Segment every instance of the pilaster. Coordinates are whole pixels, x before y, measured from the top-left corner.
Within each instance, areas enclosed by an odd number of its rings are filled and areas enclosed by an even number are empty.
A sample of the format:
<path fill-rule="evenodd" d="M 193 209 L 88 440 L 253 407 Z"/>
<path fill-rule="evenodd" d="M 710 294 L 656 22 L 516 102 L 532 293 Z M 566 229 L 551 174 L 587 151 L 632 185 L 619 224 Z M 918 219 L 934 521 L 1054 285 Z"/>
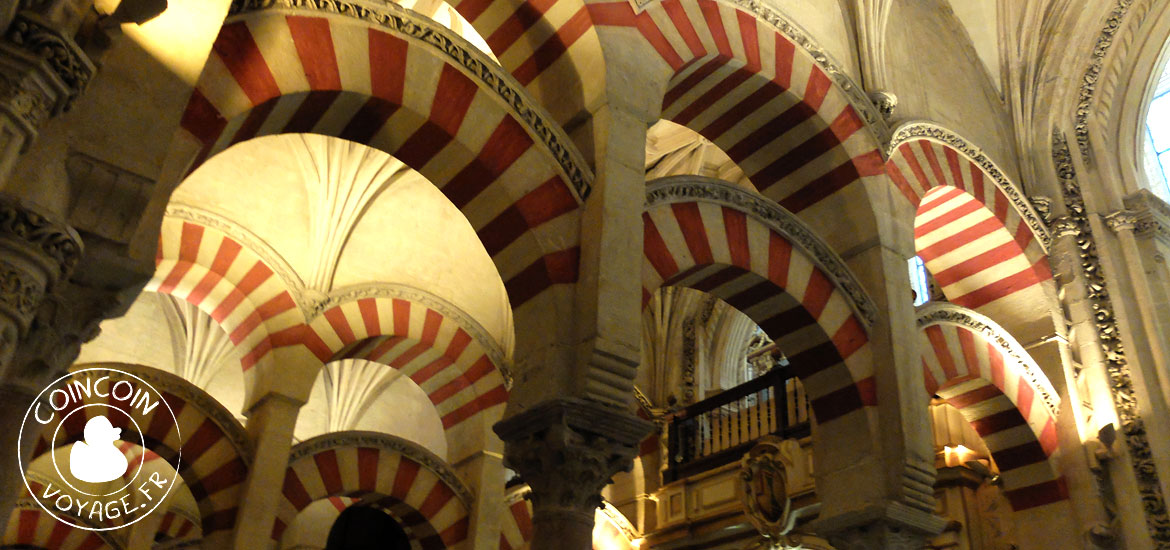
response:
<path fill-rule="evenodd" d="M 304 403 L 279 394 L 272 393 L 260 398 L 248 411 L 246 428 L 255 445 L 252 466 L 248 473 L 236 517 L 233 544 L 234 548 L 265 548 L 269 545 L 291 449 L 294 429 L 300 408 Z"/>

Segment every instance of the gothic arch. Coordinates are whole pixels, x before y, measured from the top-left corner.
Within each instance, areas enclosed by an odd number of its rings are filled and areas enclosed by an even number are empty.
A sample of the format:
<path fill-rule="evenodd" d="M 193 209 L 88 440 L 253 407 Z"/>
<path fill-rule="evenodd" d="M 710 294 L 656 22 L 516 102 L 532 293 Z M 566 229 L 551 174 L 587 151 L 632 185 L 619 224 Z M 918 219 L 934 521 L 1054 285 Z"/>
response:
<path fill-rule="evenodd" d="M 235 143 L 265 134 L 307 132 L 327 135 L 365 144 L 393 155 L 434 183 L 468 219 L 496 264 L 515 309 L 543 296 L 550 287 L 576 282 L 578 245 L 578 207 L 589 191 L 592 175 L 560 127 L 509 77 L 478 51 L 461 50 L 445 28 L 389 4 L 375 11 L 364 7 L 336 15 L 303 8 L 258 9 L 231 17 L 221 31 L 181 123 L 186 135 L 201 145 L 192 167 Z M 342 36 L 363 36 L 362 40 L 338 40 Z M 462 124 L 472 118 L 489 123 Z"/>
<path fill-rule="evenodd" d="M 1024 349 L 1010 334 L 990 319 L 973 311 L 953 305 L 939 303 L 927 305 L 919 311 L 918 322 L 926 395 L 938 395 L 957 408 L 983 439 L 1000 469 L 1005 494 L 1014 510 L 1018 511 L 1066 500 L 1068 492 L 1055 459 L 1058 449 L 1057 416 L 1060 400 L 1050 382 Z"/>
<path fill-rule="evenodd" d="M 425 521 L 414 525 L 414 532 L 426 539 L 425 548 L 465 548 L 473 496 L 450 468 L 437 457 L 400 438 L 369 432 L 343 432 L 315 437 L 293 447 L 283 486 L 283 499 L 278 505 L 277 517 L 272 532 L 273 540 L 278 541 L 299 512 L 315 501 L 336 496 L 352 497 L 399 514 L 416 514 Z"/>
<path fill-rule="evenodd" d="M 820 425 L 877 404 L 867 332 L 878 311 L 844 263 L 832 250 L 792 215 L 763 198 L 726 183 L 697 177 L 675 177 L 654 181 L 648 186 L 646 211 L 643 215 L 644 233 L 643 306 L 648 302 L 652 292 L 665 285 L 685 286 L 717 296 L 751 317 L 787 354 L 809 392 L 811 405 Z"/>
<path fill-rule="evenodd" d="M 872 104 L 820 49 L 783 16 L 757 3 L 710 0 L 684 4 L 678 0 L 647 3 L 638 14 L 628 1 L 590 5 L 597 24 L 636 28 L 668 68 L 661 117 L 688 127 L 720 147 L 762 193 L 793 213 L 803 215 L 816 230 L 840 250 L 858 242 L 857 233 L 873 233 L 876 222 L 872 211 L 856 206 L 871 204 L 864 185 L 851 185 L 883 174 L 880 140 L 885 130 Z M 819 213 L 849 209 L 848 223 L 825 224 Z"/>
<path fill-rule="evenodd" d="M 101 364 L 107 367 L 123 371 L 146 380 L 161 393 L 178 420 L 178 430 L 182 435 L 181 447 L 176 446 L 175 431 L 166 408 L 156 407 L 144 416 L 145 432 L 140 434 L 147 444 L 147 449 L 161 457 L 173 468 L 178 466 L 179 474 L 194 497 L 199 509 L 202 533 L 205 540 L 225 542 L 235 525 L 237 508 L 252 456 L 251 440 L 239 422 L 211 396 L 179 377 L 153 368 L 126 364 Z M 61 437 L 57 442 L 58 446 L 84 440 L 83 431 L 88 412 L 60 424 Z M 41 456 L 52 448 L 51 434 L 41 434 L 36 443 L 33 456 Z M 96 397 L 75 401 L 62 411 L 63 415 L 80 406 L 102 398 Z M 117 425 L 126 434 L 138 434 L 133 424 Z M 79 370 L 98 364 L 74 366 Z"/>

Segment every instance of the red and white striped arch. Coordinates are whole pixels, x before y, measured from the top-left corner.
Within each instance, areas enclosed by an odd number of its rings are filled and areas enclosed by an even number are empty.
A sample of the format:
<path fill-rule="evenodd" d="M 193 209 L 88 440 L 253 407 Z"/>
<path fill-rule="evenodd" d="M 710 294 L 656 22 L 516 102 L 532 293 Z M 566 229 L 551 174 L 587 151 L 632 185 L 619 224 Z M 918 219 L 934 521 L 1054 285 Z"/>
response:
<path fill-rule="evenodd" d="M 490 82 L 457 62 L 437 44 L 347 15 L 325 15 L 310 9 L 265 9 L 232 17 L 222 29 L 182 119 L 182 129 L 203 146 L 194 165 L 235 143 L 265 134 L 313 132 L 366 144 L 395 156 L 433 182 L 469 220 L 499 270 L 515 309 L 553 286 L 576 282 L 579 232 L 578 207 L 592 177 L 565 135 L 520 89 L 499 92 L 509 84 L 502 75 Z M 557 141 L 555 154 L 545 140 Z"/>
<path fill-rule="evenodd" d="M 358 498 L 392 513 L 422 540 L 427 540 L 425 548 L 467 549 L 471 495 L 455 474 L 440 459 L 402 439 L 370 432 L 344 432 L 319 436 L 301 443 L 293 448 L 272 533 L 273 540 L 279 541 L 298 513 L 314 501 L 336 496 Z"/>
<path fill-rule="evenodd" d="M 242 368 L 247 371 L 265 359 L 274 348 L 295 345 L 303 317 L 285 283 L 257 253 L 217 228 L 167 215 L 163 220 L 157 256 L 155 275 L 147 285 L 146 290 L 172 295 L 198 307 L 220 324 L 235 346 L 246 350 L 241 359 Z"/>
<path fill-rule="evenodd" d="M 458 320 L 429 307 L 403 298 L 371 297 L 342 304 L 327 310 L 313 321 L 306 333 L 305 345 L 323 362 L 348 358 L 368 360 L 389 365 L 410 377 L 431 399 L 450 437 L 452 429 L 482 412 L 506 404 L 508 394 L 504 376 L 499 367 L 503 354 L 493 342 L 485 341 L 486 336 L 472 337 L 480 332 L 465 326 Z"/>
<path fill-rule="evenodd" d="M 159 391 L 171 410 L 159 405 L 146 414 L 135 413 L 138 425 L 143 427 L 142 433 L 137 431 L 127 415 L 114 415 L 109 421 L 132 441 L 140 434 L 147 445 L 147 453 L 144 458 L 157 454 L 173 468 L 178 464 L 179 474 L 198 505 L 204 540 L 226 542 L 235 524 L 237 508 L 249 467 L 251 451 L 247 434 L 230 413 L 200 389 L 176 376 L 147 367 L 117 364 L 109 367 L 144 378 Z M 43 434 L 37 439 L 33 456 L 40 456 L 54 448 L 84 440 L 84 428 L 89 419 L 102 411 L 100 407 L 82 408 L 86 405 L 99 403 L 124 410 L 124 403 L 109 396 L 103 398 L 96 395 L 71 402 L 59 413 L 64 419 L 72 410 L 82 409 L 61 423 L 56 441 L 52 440 L 53 434 Z M 177 425 L 170 415 L 172 410 L 177 420 Z"/>
<path fill-rule="evenodd" d="M 8 520 L 2 543 L 2 548 L 18 548 L 32 550 L 105 550 L 114 548 L 97 532 L 82 530 L 60 521 L 43 510 L 32 499 L 20 501 Z"/>
<path fill-rule="evenodd" d="M 190 518 L 184 513 L 168 510 L 160 521 L 158 529 L 153 539 L 161 544 L 180 544 L 202 538 L 197 518 Z"/>
<path fill-rule="evenodd" d="M 522 496 L 526 493 L 515 493 L 506 502 L 506 509 L 501 512 L 501 529 L 499 545 L 499 550 L 520 550 L 528 548 L 533 535 L 532 510 L 531 502 Z"/>
<path fill-rule="evenodd" d="M 354 506 L 366 506 L 376 508 L 391 516 L 402 528 L 411 544 L 411 548 L 417 548 L 421 550 L 440 550 L 446 547 L 441 537 L 434 532 L 426 518 L 409 506 L 391 497 L 387 497 L 364 500 L 350 497 L 329 497 L 320 501 L 329 505 L 305 511 L 311 516 L 301 515 L 294 520 L 299 523 L 310 522 L 309 532 L 300 532 L 300 540 L 282 541 L 284 547 L 303 548 L 324 547 L 332 527 L 343 511 Z"/>
<path fill-rule="evenodd" d="M 790 237 L 756 218 L 754 214 L 728 205 L 687 200 L 685 196 L 670 203 L 652 201 L 643 215 L 644 233 L 643 306 L 660 286 L 679 285 L 706 292 L 726 301 L 753 319 L 786 353 L 809 392 L 811 404 L 820 425 L 877 403 L 866 325 L 855 312 L 853 299 L 846 295 L 801 246 L 794 246 Z M 725 193 L 747 193 L 729 185 L 722 186 Z"/>
<path fill-rule="evenodd" d="M 673 71 L 663 102 L 662 117 L 691 128 L 722 148 L 744 172 L 760 192 L 796 214 L 808 210 L 813 214 L 851 202 L 868 203 L 863 187 L 852 183 L 883 175 L 884 160 L 875 134 L 867 125 L 859 108 L 811 53 L 757 15 L 715 0 L 653 2 L 636 16 L 629 1 L 590 4 L 597 25 L 635 27 Z"/>
<path fill-rule="evenodd" d="M 1049 236 L 1042 221 L 998 168 L 978 150 L 950 132 L 926 123 L 914 123 L 899 130 L 892 145 L 886 168 L 891 180 L 908 201 L 918 208 L 914 223 L 917 252 L 950 301 L 964 307 L 978 309 L 1019 292 L 1043 295 L 1040 285 L 1052 278 L 1046 250 Z"/>
<path fill-rule="evenodd" d="M 1000 327 L 986 317 L 947 303 L 925 307 L 919 314 L 920 343 L 926 391 L 931 395 L 937 395 L 959 410 L 985 442 L 1001 473 L 1005 494 L 1016 511 L 1068 499 L 1068 493 L 1054 458 L 1059 446 L 1056 427 L 1059 399 L 1048 380 L 1022 347 Z"/>

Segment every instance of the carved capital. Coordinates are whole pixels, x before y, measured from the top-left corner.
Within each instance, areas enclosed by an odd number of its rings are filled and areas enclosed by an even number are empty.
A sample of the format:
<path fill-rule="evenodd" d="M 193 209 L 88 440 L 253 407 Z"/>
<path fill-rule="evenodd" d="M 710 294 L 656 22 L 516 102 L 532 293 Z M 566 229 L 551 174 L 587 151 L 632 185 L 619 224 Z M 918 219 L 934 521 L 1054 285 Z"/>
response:
<path fill-rule="evenodd" d="M 921 550 L 925 545 L 927 539 L 941 532 L 948 523 L 943 518 L 896 503 L 875 505 L 818 521 L 814 525 L 816 531 L 830 541 L 836 550 Z"/>
<path fill-rule="evenodd" d="M 72 271 L 81 255 L 81 242 L 76 232 L 64 224 L 54 221 L 13 197 L 0 194 L 0 259 L 0 301 L 0 364 L 5 364 L 12 353 L 18 340 L 27 334 L 45 294 Z"/>
<path fill-rule="evenodd" d="M 72 40 L 54 29 L 36 14 L 28 11 L 17 14 L 0 43 L 0 112 L 25 139 L 25 143 L 31 141 L 48 118 L 67 110 L 72 101 L 82 92 L 95 72 L 93 63 Z"/>
<path fill-rule="evenodd" d="M 898 104 L 898 99 L 896 95 L 890 92 L 880 90 L 871 92 L 867 95 L 873 103 L 877 110 L 884 120 L 889 121 Z"/>
<path fill-rule="evenodd" d="M 493 429 L 507 443 L 504 464 L 519 473 L 532 489 L 530 498 L 533 504 L 534 520 L 572 521 L 592 525 L 595 510 L 602 505 L 600 492 L 615 474 L 629 469 L 640 441 L 652 431 L 654 425 L 620 410 L 589 401 L 563 399 L 548 401 L 496 424 Z"/>

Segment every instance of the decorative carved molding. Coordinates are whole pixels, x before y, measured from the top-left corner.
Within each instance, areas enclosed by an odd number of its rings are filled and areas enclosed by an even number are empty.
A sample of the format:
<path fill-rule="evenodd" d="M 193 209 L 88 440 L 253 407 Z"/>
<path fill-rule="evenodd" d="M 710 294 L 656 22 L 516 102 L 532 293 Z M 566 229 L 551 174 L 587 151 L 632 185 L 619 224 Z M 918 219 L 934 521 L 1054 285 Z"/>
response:
<path fill-rule="evenodd" d="M 1124 203 L 1126 208 L 1108 215 L 1104 219 L 1107 227 L 1114 232 L 1118 232 L 1126 230 L 1131 231 L 1136 237 L 1143 238 L 1155 237 L 1170 246 L 1170 207 L 1158 197 L 1147 190 L 1142 190 L 1125 198 Z"/>
<path fill-rule="evenodd" d="M 731 207 L 749 214 L 754 218 L 788 239 L 803 252 L 828 276 L 835 287 L 843 292 L 850 306 L 867 328 L 876 321 L 879 310 L 843 260 L 795 215 L 767 198 L 719 180 L 695 176 L 673 176 L 652 181 L 647 184 L 646 208 L 673 203 L 703 201 Z"/>
<path fill-rule="evenodd" d="M 868 96 L 877 109 L 882 118 L 887 121 L 891 118 L 898 104 L 898 99 L 896 95 L 891 92 L 885 91 L 875 91 L 868 94 Z"/>
<path fill-rule="evenodd" d="M 530 497 L 535 517 L 556 518 L 593 525 L 595 510 L 603 505 L 601 490 L 617 472 L 629 470 L 637 453 L 638 444 L 653 428 L 652 424 L 620 410 L 590 401 L 570 399 L 559 399 L 544 402 L 496 424 L 492 429 L 506 442 L 505 465 L 516 471 L 533 490 Z"/>
<path fill-rule="evenodd" d="M 828 518 L 817 520 L 813 525 L 818 535 L 824 536 L 836 550 L 921 550 L 925 545 L 926 539 L 941 532 L 948 522 L 930 512 L 920 510 L 896 503 L 884 503 L 853 510 Z"/>
<path fill-rule="evenodd" d="M 821 69 L 845 94 L 851 105 L 866 122 L 866 126 L 878 143 L 886 142 L 890 131 L 881 113 L 861 87 L 856 85 L 830 54 L 811 39 L 809 34 L 791 20 L 760 0 L 727 0 L 732 4 L 754 14 L 761 20 L 773 27 L 793 43 L 807 52 Z"/>
<path fill-rule="evenodd" d="M 1110 380 L 1111 394 L 1121 424 L 1120 429 L 1141 496 L 1146 523 L 1152 538 L 1158 546 L 1170 546 L 1170 520 L 1144 422 L 1140 414 L 1130 368 L 1125 353 L 1108 286 L 1099 257 L 1070 149 L 1063 132 L 1054 128 L 1052 139 L 1053 162 L 1065 203 L 1068 208 L 1068 236 L 1075 238 L 1075 248 L 1078 252 L 1085 291 L 1093 312 L 1099 341 L 1105 361 L 1105 370 Z"/>
<path fill-rule="evenodd" d="M 296 445 L 290 450 L 289 467 L 299 460 L 327 450 L 335 449 L 364 447 L 386 450 L 399 453 L 413 460 L 437 475 L 442 481 L 452 489 L 455 495 L 468 510 L 472 509 L 475 501 L 473 493 L 460 479 L 452 468 L 436 455 L 404 439 L 382 433 L 359 431 L 351 431 L 321 435 L 307 440 Z"/>
<path fill-rule="evenodd" d="M 50 260 L 57 268 L 56 276 L 63 278 L 73 271 L 82 254 L 82 244 L 79 236 L 72 228 L 60 222 L 52 220 L 11 195 L 0 194 L 0 240 L 19 241 L 36 253 Z"/>
<path fill-rule="evenodd" d="M 1023 192 L 1011 182 L 1001 169 L 976 146 L 962 137 L 944 128 L 930 122 L 916 121 L 907 123 L 896 129 L 887 150 L 888 156 L 892 155 L 897 148 L 907 141 L 914 139 L 929 139 L 946 145 L 962 153 L 982 169 L 1012 203 L 1021 217 L 1036 236 L 1046 253 L 1051 244 L 1052 239 L 1044 220 Z"/>
<path fill-rule="evenodd" d="M 1118 0 L 1111 11 L 1094 45 L 1089 66 L 1082 77 L 1075 114 L 1075 123 L 1074 130 L 1078 147 L 1085 163 L 1090 163 L 1089 122 L 1093 103 L 1105 59 L 1124 20 L 1134 0 Z"/>
<path fill-rule="evenodd" d="M 233 0 L 229 10 L 229 17 L 270 9 L 312 11 L 345 16 L 378 26 L 435 50 L 476 79 L 486 88 L 492 90 L 526 127 L 536 142 L 542 143 L 559 164 L 566 180 L 575 191 L 581 202 L 590 194 L 593 175 L 583 157 L 561 127 L 540 104 L 531 98 L 525 88 L 499 65 L 464 39 L 430 19 L 390 2 L 374 3 L 361 0 Z"/>
<path fill-rule="evenodd" d="M 40 126 L 49 118 L 52 107 L 51 103 L 44 93 L 25 75 L 16 74 L 6 71 L 0 70 L 0 110 L 5 112 L 22 127 L 26 135 L 35 135 Z"/>
<path fill-rule="evenodd" d="M 68 89 L 61 109 L 67 109 L 70 102 L 78 96 L 85 88 L 95 72 L 95 66 L 76 43 L 71 39 L 63 35 L 33 12 L 25 11 L 17 14 L 7 30 L 6 41 L 22 48 L 34 56 L 46 61 L 53 72 Z"/>
<path fill-rule="evenodd" d="M 928 303 L 918 309 L 917 327 L 921 330 L 933 325 L 946 323 L 960 326 L 979 334 L 987 340 L 996 344 L 1004 355 L 1021 368 L 1025 376 L 1032 384 L 1044 405 L 1054 417 L 1059 416 L 1060 398 L 1040 367 L 1033 361 L 1023 346 L 1012 337 L 1010 333 L 989 318 L 974 311 L 948 303 Z"/>
<path fill-rule="evenodd" d="M 1042 195 L 1034 195 L 1029 197 L 1029 201 L 1033 206 L 1035 210 L 1042 220 L 1050 229 L 1053 221 L 1051 207 L 1052 209 L 1052 199 Z"/>

